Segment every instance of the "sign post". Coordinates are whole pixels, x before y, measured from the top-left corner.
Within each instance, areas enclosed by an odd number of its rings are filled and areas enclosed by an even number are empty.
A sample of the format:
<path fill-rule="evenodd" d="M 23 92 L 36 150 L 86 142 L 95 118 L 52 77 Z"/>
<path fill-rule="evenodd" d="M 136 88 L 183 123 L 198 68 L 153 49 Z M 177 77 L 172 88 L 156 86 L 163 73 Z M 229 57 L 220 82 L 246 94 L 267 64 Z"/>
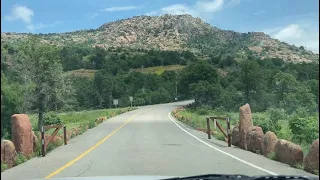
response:
<path fill-rule="evenodd" d="M 133 97 L 131 96 L 128 98 L 130 99 L 131 107 L 132 108 Z"/>
<path fill-rule="evenodd" d="M 114 99 L 113 102 L 113 103 L 115 106 L 116 109 L 118 104 L 118 99 Z"/>

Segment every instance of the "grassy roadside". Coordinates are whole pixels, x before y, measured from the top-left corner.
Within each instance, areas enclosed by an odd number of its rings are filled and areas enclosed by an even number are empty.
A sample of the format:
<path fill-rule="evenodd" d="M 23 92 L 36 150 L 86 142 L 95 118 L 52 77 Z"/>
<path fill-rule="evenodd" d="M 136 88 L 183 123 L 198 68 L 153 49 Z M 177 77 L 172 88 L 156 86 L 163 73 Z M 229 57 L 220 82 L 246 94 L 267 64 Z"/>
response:
<path fill-rule="evenodd" d="M 95 110 L 75 112 L 62 113 L 56 114 L 61 120 L 63 125 L 67 126 L 67 132 L 68 140 L 82 134 L 88 130 L 95 127 L 104 121 L 109 119 L 117 115 L 137 109 L 138 108 L 119 108 L 115 109 L 109 109 Z M 34 152 L 30 157 L 24 157 L 22 154 L 18 153 L 15 159 L 14 166 L 16 166 L 23 163 L 29 159 L 33 157 L 40 156 L 41 154 L 41 147 L 40 132 L 37 126 L 38 116 L 35 114 L 29 115 L 29 116 L 33 130 L 38 138 Z M 63 145 L 63 130 L 61 129 L 58 133 L 56 137 L 53 141 L 49 144 L 46 152 L 48 153 L 59 146 Z M 8 167 L 8 165 L 4 163 L 1 163 L 1 172 L 5 171 Z M 45 132 L 47 136 L 51 135 L 54 130 L 55 129 L 51 129 Z M 96 121 L 97 118 L 101 120 Z"/>

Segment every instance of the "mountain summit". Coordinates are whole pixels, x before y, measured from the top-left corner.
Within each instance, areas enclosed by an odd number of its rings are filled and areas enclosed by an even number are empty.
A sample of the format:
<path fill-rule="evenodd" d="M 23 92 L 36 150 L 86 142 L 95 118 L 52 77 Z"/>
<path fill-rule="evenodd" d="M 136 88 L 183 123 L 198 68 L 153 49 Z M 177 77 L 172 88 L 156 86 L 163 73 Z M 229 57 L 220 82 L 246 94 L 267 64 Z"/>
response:
<path fill-rule="evenodd" d="M 195 18 L 190 15 L 170 15 L 166 14 L 161 16 L 135 16 L 131 18 L 116 21 L 104 24 L 100 27 L 96 29 L 62 33 L 37 34 L 40 38 L 49 43 L 59 45 L 65 45 L 77 43 L 82 43 L 105 48 L 122 46 L 132 49 L 146 49 L 175 50 L 179 51 L 183 50 L 187 50 L 192 52 L 199 56 L 207 56 L 218 53 L 230 55 L 234 57 L 243 58 L 244 56 L 253 55 L 260 57 L 261 59 L 268 58 L 280 58 L 287 61 L 298 62 L 304 62 L 319 61 L 319 56 L 301 46 L 297 47 L 272 38 L 262 32 L 255 32 L 241 33 L 228 30 L 221 30 L 206 23 L 199 18 Z M 18 33 L 1 33 L 1 41 L 5 43 L 22 39 L 32 34 Z"/>

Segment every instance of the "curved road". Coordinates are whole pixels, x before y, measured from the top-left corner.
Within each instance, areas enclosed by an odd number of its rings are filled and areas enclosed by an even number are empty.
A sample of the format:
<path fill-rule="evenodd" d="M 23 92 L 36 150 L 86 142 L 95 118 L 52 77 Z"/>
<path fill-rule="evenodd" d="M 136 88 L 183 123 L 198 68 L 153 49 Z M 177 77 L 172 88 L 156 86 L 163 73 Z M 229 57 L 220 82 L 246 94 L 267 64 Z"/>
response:
<path fill-rule="evenodd" d="M 25 163 L 1 173 L 1 177 L 5 180 L 32 179 L 74 177 L 111 176 L 134 175 L 184 176 L 217 173 L 252 175 L 266 175 L 270 174 L 289 175 L 312 175 L 304 171 L 292 168 L 287 165 L 274 161 L 268 159 L 260 155 L 256 154 L 233 147 L 227 147 L 227 143 L 213 139 L 208 140 L 206 134 L 195 130 L 175 120 L 169 115 L 172 109 L 188 102 L 174 103 L 142 107 L 137 110 L 120 115 L 110 119 L 85 133 L 70 140 L 66 146 L 61 146 L 50 153 L 44 158 L 39 157 L 31 159 Z"/>

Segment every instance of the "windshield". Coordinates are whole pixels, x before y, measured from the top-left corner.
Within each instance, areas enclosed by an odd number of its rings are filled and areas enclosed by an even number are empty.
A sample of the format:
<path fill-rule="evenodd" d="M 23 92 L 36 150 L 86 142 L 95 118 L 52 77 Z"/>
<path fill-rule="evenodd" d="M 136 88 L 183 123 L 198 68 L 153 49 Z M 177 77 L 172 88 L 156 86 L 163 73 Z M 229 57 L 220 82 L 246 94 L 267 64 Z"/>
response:
<path fill-rule="evenodd" d="M 204 175 L 225 174 L 252 176 L 318 176 L 319 168 L 319 0 L 286 0 L 200 0 L 190 1 L 176 0 L 150 1 L 132 0 L 105 1 L 101 0 L 82 1 L 70 0 L 40 1 L 28 0 L 22 1 L 2 1 L 1 14 L 1 177 L 7 180 L 94 177 L 151 178 L 155 179 Z"/>

